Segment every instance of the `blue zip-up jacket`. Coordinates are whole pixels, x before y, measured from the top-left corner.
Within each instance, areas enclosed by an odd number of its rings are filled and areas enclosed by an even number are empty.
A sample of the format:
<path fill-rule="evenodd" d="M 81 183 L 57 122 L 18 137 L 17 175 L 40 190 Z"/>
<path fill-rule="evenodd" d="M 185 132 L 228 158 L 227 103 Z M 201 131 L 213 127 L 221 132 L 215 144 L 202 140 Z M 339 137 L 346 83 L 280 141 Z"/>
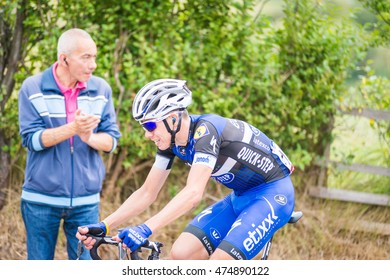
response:
<path fill-rule="evenodd" d="M 22 195 L 22 199 L 32 202 L 59 207 L 71 207 L 98 203 L 100 199 L 100 193 L 105 175 L 105 168 L 99 153 L 81 140 L 78 135 L 74 136 L 72 149 L 69 139 L 47 149 L 42 143 L 42 132 L 46 129 L 58 127 L 66 124 L 66 116 L 65 99 L 54 79 L 51 66 L 42 73 L 28 78 L 24 81 L 19 92 L 19 123 L 23 146 L 27 147 L 28 151 Z M 87 83 L 87 88 L 81 91 L 77 98 L 77 105 L 83 112 L 99 116 L 101 121 L 93 133 L 104 132 L 112 136 L 114 142 L 111 152 L 116 148 L 117 142 L 121 135 L 116 122 L 116 117 L 112 99 L 111 87 L 101 78 L 92 76 Z"/>

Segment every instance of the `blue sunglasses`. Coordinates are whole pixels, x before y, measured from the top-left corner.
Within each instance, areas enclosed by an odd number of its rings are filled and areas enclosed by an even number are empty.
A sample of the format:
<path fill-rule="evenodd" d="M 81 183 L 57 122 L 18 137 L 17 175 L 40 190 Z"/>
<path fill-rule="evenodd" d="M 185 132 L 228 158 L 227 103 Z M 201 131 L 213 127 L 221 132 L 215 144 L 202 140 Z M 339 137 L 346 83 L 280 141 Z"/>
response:
<path fill-rule="evenodd" d="M 152 120 L 154 121 L 149 121 L 142 123 L 141 121 L 140 123 L 144 129 L 148 131 L 149 132 L 153 132 L 157 127 L 157 123 L 162 121 L 169 117 L 169 115 L 168 115 Z"/>
<path fill-rule="evenodd" d="M 157 128 L 157 124 L 156 122 L 150 121 L 151 122 L 146 122 L 141 124 L 145 130 L 150 131 L 148 132 L 152 132 Z"/>

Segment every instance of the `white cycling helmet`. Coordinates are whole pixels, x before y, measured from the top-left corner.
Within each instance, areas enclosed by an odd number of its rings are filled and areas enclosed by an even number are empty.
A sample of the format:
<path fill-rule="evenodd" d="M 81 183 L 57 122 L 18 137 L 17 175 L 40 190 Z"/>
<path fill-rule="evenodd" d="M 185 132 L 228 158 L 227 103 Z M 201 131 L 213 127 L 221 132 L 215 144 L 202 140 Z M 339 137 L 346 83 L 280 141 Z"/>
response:
<path fill-rule="evenodd" d="M 151 119 L 164 119 L 167 115 L 169 113 L 176 110 L 184 110 L 192 103 L 192 94 L 186 85 L 186 81 L 175 79 L 158 79 L 146 84 L 137 94 L 133 102 L 132 112 L 135 120 L 141 122 Z"/>

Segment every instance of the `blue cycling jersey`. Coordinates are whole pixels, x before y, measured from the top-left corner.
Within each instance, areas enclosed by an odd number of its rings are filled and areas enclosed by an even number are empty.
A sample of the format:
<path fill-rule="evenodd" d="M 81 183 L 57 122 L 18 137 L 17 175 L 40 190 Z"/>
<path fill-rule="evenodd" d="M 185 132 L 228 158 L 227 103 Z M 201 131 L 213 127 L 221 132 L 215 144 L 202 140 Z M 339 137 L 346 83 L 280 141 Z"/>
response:
<path fill-rule="evenodd" d="M 208 114 L 199 116 L 191 115 L 191 124 L 188 143 L 185 147 L 179 146 L 163 151 L 159 150 L 156 159 L 156 164 L 165 169 L 171 168 L 175 155 L 190 165 L 195 164 L 206 164 L 212 168 L 212 178 L 229 188 L 233 189 L 238 194 L 263 183 L 270 182 L 280 179 L 289 175 L 293 170 L 293 166 L 280 148 L 260 130 L 243 121 L 225 118 L 217 115 Z"/>
<path fill-rule="evenodd" d="M 257 255 L 272 235 L 288 221 L 294 208 L 294 190 L 289 176 L 295 168 L 279 146 L 258 129 L 244 121 L 226 118 L 216 115 L 210 114 L 206 115 L 190 115 L 191 122 L 188 142 L 186 146 L 176 146 L 172 149 L 158 150 L 155 163 L 158 168 L 170 169 L 176 156 L 190 165 L 203 164 L 212 167 L 212 178 L 227 187 L 233 190 L 231 194 L 215 204 L 201 212 L 188 226 L 185 231 L 193 234 L 200 240 L 209 254 L 213 253 L 217 247 L 237 259 L 251 259 Z"/>

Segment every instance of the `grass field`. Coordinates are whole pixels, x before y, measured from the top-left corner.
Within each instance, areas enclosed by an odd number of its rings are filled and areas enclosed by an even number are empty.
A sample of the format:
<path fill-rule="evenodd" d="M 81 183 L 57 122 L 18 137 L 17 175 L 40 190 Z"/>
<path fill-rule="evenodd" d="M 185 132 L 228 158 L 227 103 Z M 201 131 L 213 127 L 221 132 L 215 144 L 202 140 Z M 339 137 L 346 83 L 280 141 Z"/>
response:
<path fill-rule="evenodd" d="M 275 236 L 273 245 L 269 259 L 300 260 L 386 260 L 390 259 L 390 236 L 361 229 L 361 221 L 369 221 L 379 223 L 387 223 L 390 219 L 390 212 L 388 208 L 318 199 L 308 196 L 304 190 L 298 188 L 296 192 L 296 209 L 304 212 L 303 218 L 295 225 L 288 225 L 279 231 Z M 25 242 L 25 233 L 19 209 L 20 193 L 10 193 L 7 205 L 0 213 L 0 260 L 21 260 L 26 259 Z M 189 214 L 151 236 L 152 239 L 164 243 L 162 258 L 167 258 L 171 245 L 193 215 Z M 162 207 L 169 197 L 169 185 L 162 192 L 157 203 L 141 216 L 131 221 L 131 225 L 139 223 Z M 64 235 L 61 231 L 59 238 L 55 258 L 61 260 L 67 259 Z M 119 206 L 119 203 L 108 202 L 103 198 L 101 212 L 103 218 Z M 220 190 L 213 190 L 204 199 L 203 204 L 210 204 L 219 194 Z M 115 250 L 102 248 L 101 254 L 103 259 L 115 258 Z"/>
<path fill-rule="evenodd" d="M 348 164 L 361 164 L 373 166 L 388 167 L 389 169 L 390 155 L 389 146 L 384 143 L 377 130 L 370 125 L 370 119 L 345 115 L 337 119 L 334 134 L 334 141 L 331 147 L 331 152 L 330 159 L 334 161 L 341 162 Z M 328 186 L 342 189 L 346 189 L 358 191 L 390 195 L 390 176 L 383 176 L 375 174 L 362 173 L 351 171 L 340 171 L 332 169 L 328 179 Z"/>

